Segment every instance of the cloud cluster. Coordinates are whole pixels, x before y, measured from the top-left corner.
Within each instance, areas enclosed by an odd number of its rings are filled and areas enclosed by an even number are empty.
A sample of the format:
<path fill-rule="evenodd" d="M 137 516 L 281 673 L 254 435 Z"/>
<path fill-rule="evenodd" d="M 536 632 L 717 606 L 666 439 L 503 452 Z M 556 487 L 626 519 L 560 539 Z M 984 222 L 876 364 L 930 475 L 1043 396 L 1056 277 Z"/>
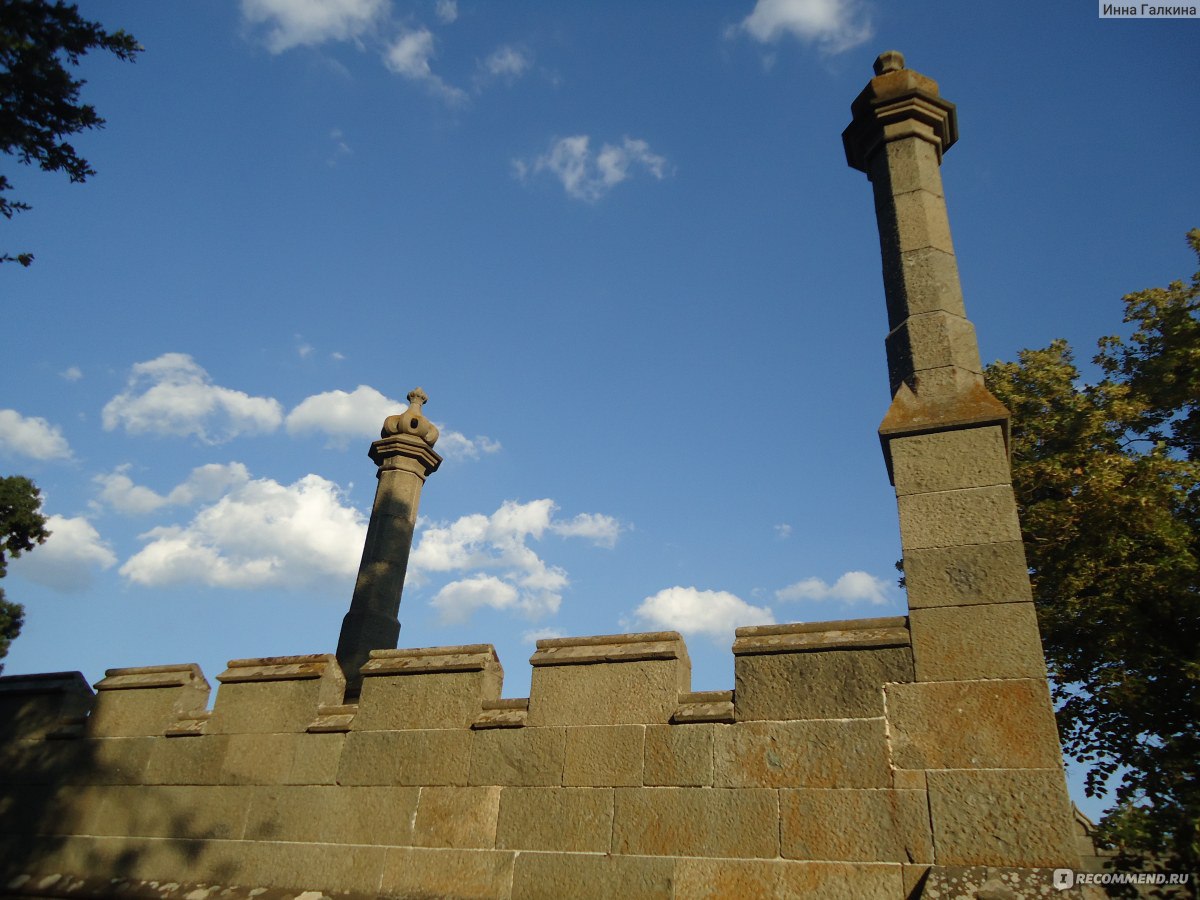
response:
<path fill-rule="evenodd" d="M 598 546 L 612 547 L 621 529 L 616 519 L 600 514 L 583 514 L 567 521 L 554 519 L 555 503 L 547 498 L 523 503 L 507 501 L 491 515 L 476 514 L 464 516 L 448 524 L 426 527 L 410 558 L 410 573 L 418 582 L 434 573 L 459 573 L 463 576 L 443 586 L 430 601 L 445 622 L 463 622 L 479 609 L 517 610 L 532 618 L 556 613 L 561 604 L 562 592 L 570 584 L 564 569 L 546 563 L 526 542 L 541 539 L 548 533 L 566 538 L 583 537 Z"/>
<path fill-rule="evenodd" d="M 775 620 L 771 608 L 753 606 L 735 595 L 724 591 L 700 590 L 694 587 L 673 586 L 644 599 L 634 614 L 641 625 L 651 630 L 675 630 L 687 635 L 703 635 L 718 639 L 731 638 L 736 627 L 751 625 L 773 624 Z"/>
<path fill-rule="evenodd" d="M 569 197 L 587 202 L 597 202 L 617 185 L 631 178 L 631 170 L 643 170 L 661 181 L 667 173 L 667 159 L 651 151 L 646 141 L 624 137 L 620 145 L 604 144 L 598 153 L 592 153 L 589 135 L 578 135 L 559 139 L 551 144 L 550 149 L 530 162 L 518 159 L 513 161 L 514 172 L 521 181 L 533 174 L 547 172 L 558 179 Z"/>
<path fill-rule="evenodd" d="M 388 0 L 242 0 L 241 6 L 243 18 L 253 26 L 266 26 L 265 43 L 271 54 L 278 54 L 298 46 L 314 46 L 330 41 L 346 41 L 360 38 L 379 22 L 389 7 Z"/>
<path fill-rule="evenodd" d="M 38 460 L 71 459 L 72 455 L 69 445 L 58 427 L 39 417 L 26 417 L 11 409 L 0 409 L 0 453 L 8 455 L 19 455 Z"/>
<path fill-rule="evenodd" d="M 428 28 L 421 28 L 403 33 L 390 43 L 384 55 L 384 62 L 389 70 L 409 80 L 423 84 L 434 94 L 452 105 L 465 102 L 468 95 L 461 89 L 449 84 L 433 72 L 430 61 L 435 54 L 434 36 Z"/>
<path fill-rule="evenodd" d="M 137 585 L 159 587 L 188 583 L 227 588 L 252 588 L 311 585 L 314 580 L 354 577 L 361 555 L 366 526 L 363 514 L 347 503 L 339 486 L 312 473 L 287 486 L 268 478 L 254 479 L 237 484 L 217 501 L 199 509 L 188 524 L 156 527 L 139 536 L 148 543 L 120 567 L 120 574 Z"/>
<path fill-rule="evenodd" d="M 193 436 L 206 443 L 222 443 L 242 434 L 268 433 L 277 429 L 283 420 L 283 411 L 279 401 L 265 397 L 254 397 L 240 391 L 214 385 L 207 372 L 188 355 L 181 353 L 166 353 L 153 360 L 135 364 L 125 390 L 107 403 L 102 411 L 102 422 L 107 431 L 120 427 L 132 435 L 145 433 L 180 436 Z"/>
<path fill-rule="evenodd" d="M 289 435 L 324 434 L 334 446 L 344 446 L 351 439 L 376 437 L 385 418 L 406 408 L 406 402 L 393 399 L 366 385 L 359 385 L 352 393 L 334 389 L 304 398 L 285 416 L 280 401 L 267 397 L 256 397 L 212 383 L 210 374 L 185 353 L 166 353 L 156 359 L 134 365 L 125 391 L 108 402 L 101 413 L 106 430 L 121 428 L 132 434 L 150 433 L 166 436 L 193 436 L 207 444 L 223 443 L 241 435 L 272 433 L 284 424 Z M 472 459 L 501 450 L 501 444 L 484 435 L 473 438 L 443 427 L 437 450 L 448 459 Z M 122 492 L 121 471 L 107 477 L 114 492 Z M 4 411 L 0 411 L 0 447 L 4 438 Z M 152 502 L 144 494 L 140 505 Z"/>
<path fill-rule="evenodd" d="M 97 501 L 123 514 L 132 515 L 148 514 L 166 506 L 188 505 L 216 500 L 231 489 L 244 484 L 250 480 L 249 472 L 243 464 L 235 462 L 227 464 L 208 464 L 193 469 L 188 478 L 164 495 L 144 486 L 135 484 L 127 473 L 131 467 L 127 464 L 118 467 L 112 472 L 95 476 L 93 481 L 101 487 Z"/>
<path fill-rule="evenodd" d="M 833 600 L 848 604 L 865 603 L 875 605 L 884 605 L 893 601 L 888 592 L 892 586 L 890 582 L 862 571 L 851 571 L 842 575 L 831 585 L 819 578 L 809 578 L 794 583 L 775 592 L 776 598 L 781 601 L 820 601 Z"/>
<path fill-rule="evenodd" d="M 66 517 L 59 515 L 49 515 L 46 522 L 49 538 L 11 563 L 12 571 L 29 580 L 60 592 L 69 593 L 83 591 L 92 585 L 97 571 L 110 569 L 117 561 L 117 557 L 86 517 Z"/>
<path fill-rule="evenodd" d="M 814 44 L 827 53 L 839 53 L 863 43 L 872 37 L 873 29 L 868 15 L 861 0 L 758 0 L 750 15 L 740 23 L 739 29 L 761 43 L 774 43 L 784 36 L 791 36 L 803 42 Z"/>

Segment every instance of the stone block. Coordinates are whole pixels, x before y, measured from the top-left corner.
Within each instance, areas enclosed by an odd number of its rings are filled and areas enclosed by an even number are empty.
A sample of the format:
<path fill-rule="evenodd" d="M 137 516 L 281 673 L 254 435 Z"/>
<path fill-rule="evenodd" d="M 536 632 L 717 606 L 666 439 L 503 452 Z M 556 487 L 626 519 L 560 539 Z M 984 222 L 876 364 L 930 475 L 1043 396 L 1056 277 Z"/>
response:
<path fill-rule="evenodd" d="M 500 694 L 503 672 L 494 649 L 490 644 L 405 650 L 374 650 L 361 670 L 362 688 L 358 712 L 351 725 L 354 730 L 389 730 L 469 727 L 481 713 L 483 700 L 495 700 Z"/>
<path fill-rule="evenodd" d="M 223 766 L 229 737 L 225 735 L 204 735 L 199 737 L 127 739 L 107 739 L 106 743 L 121 740 L 148 742 L 149 757 L 145 767 L 144 781 L 148 784 L 221 784 Z"/>
<path fill-rule="evenodd" d="M 779 813 L 776 791 L 760 789 L 725 790 L 712 788 L 656 787 L 654 788 L 616 788 L 612 851 L 616 854 L 758 858 L 772 858 L 779 856 Z"/>
<path fill-rule="evenodd" d="M 501 788 L 494 786 L 480 787 L 423 787 L 420 791 L 412 843 L 417 846 L 457 848 L 461 849 L 478 848 L 490 849 L 496 847 L 497 825 Z"/>
<path fill-rule="evenodd" d="M 319 707 L 341 705 L 346 682 L 333 654 L 308 655 L 232 660 L 227 670 L 217 677 L 220 684 L 208 729 L 209 734 L 256 733 L 304 733 L 318 715 Z"/>
<path fill-rule="evenodd" d="M 87 833 L 88 820 L 101 799 L 95 792 L 105 789 L 70 786 L 36 785 L 10 785 L 0 792 L 0 836 L 0 848 L 17 835 L 46 835 Z"/>
<path fill-rule="evenodd" d="M 1027 602 L 1033 600 L 1023 543 L 1019 540 L 953 547 L 908 550 L 904 555 L 904 570 L 910 609 L 990 603 Z"/>
<path fill-rule="evenodd" d="M 334 784 L 336 780 L 341 754 L 346 738 L 345 733 L 315 733 L 293 736 L 291 767 L 285 781 L 290 784 Z"/>
<path fill-rule="evenodd" d="M 792 900 L 815 898 L 822 900 L 900 900 L 900 866 L 877 864 L 852 865 L 833 862 L 799 862 L 776 860 L 686 859 L 676 860 L 675 877 L 675 896 L 692 900 L 740 900 L 747 897 L 785 898 Z"/>
<path fill-rule="evenodd" d="M 901 769 L 1057 768 L 1062 766 L 1062 757 L 1046 681 L 1038 679 L 894 684 L 886 688 L 890 738 L 895 765 Z"/>
<path fill-rule="evenodd" d="M 646 726 L 643 783 L 649 786 L 711 786 L 713 782 L 714 729 L 718 726 L 710 724 Z"/>
<path fill-rule="evenodd" d="M 388 848 L 380 847 L 259 841 L 242 843 L 238 862 L 242 884 L 267 885 L 299 891 L 313 890 L 331 894 L 350 892 L 372 897 L 378 897 Z"/>
<path fill-rule="evenodd" d="M 487 900 L 508 897 L 513 880 L 514 853 L 497 851 L 414 848 L 402 848 L 387 850 L 380 892 L 383 896 L 411 898 L 460 898 L 464 900 Z"/>
<path fill-rule="evenodd" d="M 781 722 L 746 722 L 718 728 L 715 733 L 715 786 L 720 787 L 739 787 L 884 788 L 891 784 L 884 720 L 880 718 Z"/>
<path fill-rule="evenodd" d="M 886 143 L 883 149 L 886 154 L 887 180 L 891 196 L 918 190 L 923 190 L 939 197 L 943 196 L 942 180 L 940 174 L 940 161 L 937 149 L 931 143 L 921 140 L 900 140 Z"/>
<path fill-rule="evenodd" d="M 690 661 L 681 637 L 675 632 L 538 640 L 538 649 L 530 660 L 533 666 L 528 721 L 532 726 L 573 725 L 666 724 L 676 708 L 680 694 L 690 691 Z"/>
<path fill-rule="evenodd" d="M 1014 496 L 1010 486 L 992 486 L 952 491 L 907 495 L 898 497 L 902 546 L 907 556 L 908 551 L 936 547 L 953 547 L 966 544 L 1019 541 L 1021 537 Z"/>
<path fill-rule="evenodd" d="M 1043 867 L 1077 867 L 1078 860 L 1071 834 L 1071 807 L 1060 762 L 1051 769 L 1039 770 L 936 771 L 928 772 L 930 809 L 938 865 Z"/>
<path fill-rule="evenodd" d="M 333 844 L 355 844 L 389 846 L 403 846 L 411 844 L 420 788 L 412 787 L 295 786 L 251 788 L 253 800 L 247 819 L 246 836 L 247 840 L 303 841 Z"/>
<path fill-rule="evenodd" d="M 642 784 L 643 771 L 645 726 L 639 725 L 572 727 L 566 729 L 565 760 L 562 784 L 572 786 L 637 786 Z"/>
<path fill-rule="evenodd" d="M 906 647 L 735 655 L 735 706 L 738 721 L 879 717 L 883 715 L 883 683 L 912 681 L 913 675 L 912 652 Z"/>
<path fill-rule="evenodd" d="M 84 784 L 94 775 L 95 767 L 93 763 L 91 742 L 73 740 L 67 741 L 38 739 L 14 740 L 8 743 L 0 743 L 0 785 L 57 784 L 65 780 Z"/>
<path fill-rule="evenodd" d="M 925 372 L 950 367 L 977 374 L 983 371 L 973 324 L 965 318 L 938 311 L 908 318 L 887 335 L 885 342 L 891 390 L 895 391 L 901 382 Z"/>
<path fill-rule="evenodd" d="M 939 866 L 928 868 L 922 898 L 949 897 L 969 897 L 1032 900 L 1079 900 L 1086 897 L 1090 900 L 1103 900 L 1109 896 L 1105 889 L 1078 886 L 1068 889 L 1054 886 L 1054 869 L 993 866 Z M 1152 896 L 1161 896 L 1156 890 Z"/>
<path fill-rule="evenodd" d="M 910 612 L 910 619 L 917 680 L 926 682 L 983 679 L 1046 678 L 1046 669 L 1035 610 L 1032 603 L 1004 603 L 999 604 L 917 609 Z"/>
<path fill-rule="evenodd" d="M 254 788 L 230 786 L 123 786 L 111 790 L 100 810 L 110 830 L 101 833 L 167 838 L 179 840 L 238 840 L 243 837 L 250 808 L 257 793 Z"/>
<path fill-rule="evenodd" d="M 31 675 L 0 676 L 0 744 L 7 745 L 14 741 L 40 738 L 58 726 L 63 719 L 86 715 L 93 703 L 93 691 L 80 672 L 60 672 Z"/>
<path fill-rule="evenodd" d="M 271 786 L 255 788 L 243 787 L 242 791 L 249 791 L 252 802 L 248 805 L 244 831 L 245 840 L 319 843 L 324 839 L 328 819 L 333 813 L 338 794 L 342 791 L 356 791 L 361 789 L 330 786 Z M 391 790 L 417 790 L 413 789 L 386 789 Z"/>
<path fill-rule="evenodd" d="M 491 729 L 472 732 L 471 736 L 470 785 L 484 785 L 545 786 L 562 784 L 565 761 L 565 727 L 538 728 L 524 727 L 512 729 Z"/>
<path fill-rule="evenodd" d="M 669 900 L 674 897 L 673 888 L 674 860 L 662 858 L 562 853 L 519 853 L 513 874 L 511 897 L 516 900 L 561 900 L 568 897 L 574 900 L 608 900 L 619 897 L 623 900 Z"/>
<path fill-rule="evenodd" d="M 500 796 L 499 819 L 496 846 L 501 849 L 608 853 L 611 849 L 614 808 L 614 793 L 612 788 L 575 788 L 505 787 Z"/>
<path fill-rule="evenodd" d="M 933 853 L 927 798 L 925 791 L 889 790 L 869 790 L 787 789 L 780 791 L 781 856 L 802 860 L 832 860 L 852 862 L 933 862 Z"/>
<path fill-rule="evenodd" d="M 295 746 L 301 735 L 286 734 L 232 734 L 227 736 L 226 753 L 221 768 L 220 782 L 227 784 L 249 784 L 272 785 L 283 783 L 288 780 L 292 769 Z"/>
<path fill-rule="evenodd" d="M 1003 432 L 999 424 L 970 428 L 891 438 L 890 445 L 896 494 L 901 495 L 1011 484 L 1011 474 Z"/>
<path fill-rule="evenodd" d="M 444 730 L 438 729 L 389 732 L 353 732 L 347 735 L 339 766 L 338 783 L 346 785 L 466 785 L 470 764 L 472 732 L 464 730 Z"/>
<path fill-rule="evenodd" d="M 94 708 L 88 720 L 87 732 L 93 737 L 121 737 L 161 735 L 181 718 L 198 716 L 206 710 L 210 688 L 197 664 L 108 669 L 105 678 L 96 684 L 97 695 Z"/>
<path fill-rule="evenodd" d="M 160 744 L 166 738 L 132 737 L 128 738 L 106 738 L 65 742 L 75 760 L 75 764 L 65 777 L 68 782 L 80 784 L 138 784 L 147 778 L 153 756 Z"/>
<path fill-rule="evenodd" d="M 883 274 L 886 291 L 889 330 L 895 328 L 910 315 L 919 315 L 932 312 L 942 312 L 963 317 L 965 313 L 957 263 L 954 255 L 932 248 L 924 248 L 894 255 L 883 260 Z"/>
<path fill-rule="evenodd" d="M 945 203 L 942 197 L 926 189 L 919 189 L 895 196 L 892 200 L 894 211 L 894 234 L 889 236 L 898 252 L 903 253 L 914 250 L 930 248 L 953 254 L 954 250 Z"/>
<path fill-rule="evenodd" d="M 679 703 L 671 717 L 671 724 L 722 723 L 731 723 L 735 721 L 733 690 L 727 691 L 691 692 L 680 695 Z"/>

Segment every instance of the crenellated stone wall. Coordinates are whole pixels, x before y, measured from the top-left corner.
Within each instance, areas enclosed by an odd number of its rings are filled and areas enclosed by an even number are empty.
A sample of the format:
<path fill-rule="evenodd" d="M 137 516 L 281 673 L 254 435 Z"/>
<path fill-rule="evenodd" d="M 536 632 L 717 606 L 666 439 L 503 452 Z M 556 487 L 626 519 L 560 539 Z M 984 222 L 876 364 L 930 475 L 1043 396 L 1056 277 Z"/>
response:
<path fill-rule="evenodd" d="M 691 693 L 687 649 L 677 632 L 539 640 L 528 698 L 502 699 L 502 668 L 491 645 L 374 651 L 363 667 L 359 702 L 342 704 L 345 680 L 332 654 L 232 661 L 208 712 L 209 684 L 195 665 L 110 670 L 93 692 L 78 674 L 0 677 L 0 878 L 19 896 L 209 896 L 200 885 L 241 888 L 221 896 L 249 896 L 257 890 L 399 897 L 702 897 L 787 896 L 899 899 L 919 895 L 931 880 L 996 878 L 1000 870 L 962 869 L 980 862 L 1013 869 L 1008 878 L 1046 878 L 1034 868 L 1078 864 L 1068 809 L 1047 809 L 1031 790 L 1025 819 L 1004 836 L 955 834 L 941 851 L 953 786 L 932 791 L 928 782 L 952 770 L 979 772 L 1046 765 L 1059 750 L 1011 719 L 1007 696 L 957 698 L 956 716 L 931 716 L 915 689 L 912 645 L 907 617 L 738 629 L 734 691 Z M 1050 710 L 1044 689 L 1023 701 Z"/>

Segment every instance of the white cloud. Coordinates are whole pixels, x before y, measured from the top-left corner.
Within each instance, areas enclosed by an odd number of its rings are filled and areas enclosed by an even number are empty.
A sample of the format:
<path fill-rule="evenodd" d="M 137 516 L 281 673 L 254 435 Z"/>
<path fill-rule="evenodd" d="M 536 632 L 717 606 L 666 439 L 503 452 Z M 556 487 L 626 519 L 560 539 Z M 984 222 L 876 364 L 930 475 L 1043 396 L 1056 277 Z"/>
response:
<path fill-rule="evenodd" d="M 283 420 L 282 406 L 272 398 L 251 396 L 243 392 L 212 384 L 208 373 L 185 353 L 166 353 L 155 359 L 134 365 L 125 391 L 108 402 L 102 410 L 102 419 L 106 431 L 121 427 L 131 434 L 151 433 L 163 435 L 194 436 L 205 443 L 221 443 L 241 434 L 267 433 L 277 429 Z"/>
<path fill-rule="evenodd" d="M 561 630 L 551 627 L 544 627 L 527 631 L 522 634 L 522 642 L 529 644 L 536 644 L 537 640 L 545 639 L 560 638 L 565 636 Z"/>
<path fill-rule="evenodd" d="M 597 534 L 606 530 L 595 526 L 588 530 L 576 523 L 613 521 L 607 531 L 619 530 L 614 520 L 599 514 L 587 514 L 565 523 L 554 521 L 555 504 L 547 498 L 523 503 L 507 500 L 493 515 L 471 514 L 448 524 L 425 527 L 410 558 L 410 574 L 419 583 L 434 573 L 462 572 L 468 576 L 443 587 L 432 601 L 445 621 L 462 621 L 481 606 L 517 610 L 533 618 L 557 612 L 569 580 L 564 569 L 546 563 L 526 542 L 540 539 L 548 532 L 564 537 L 584 536 L 599 542 Z"/>
<path fill-rule="evenodd" d="M 361 556 L 366 527 L 364 515 L 347 504 L 338 485 L 310 473 L 287 487 L 265 477 L 239 484 L 217 502 L 201 508 L 188 525 L 157 527 L 140 536 L 149 543 L 122 565 L 119 573 L 135 584 L 152 587 L 189 583 L 232 588 L 255 588 L 269 586 L 310 586 L 314 580 L 329 578 L 353 579 Z"/>
<path fill-rule="evenodd" d="M 593 154 L 590 148 L 590 138 L 586 135 L 577 135 L 555 141 L 548 152 L 538 157 L 531 164 L 521 160 L 513 160 L 514 173 L 523 181 L 529 174 L 547 171 L 559 179 L 569 197 L 589 202 L 596 202 L 618 184 L 630 178 L 630 168 L 640 168 L 660 180 L 665 176 L 667 163 L 665 158 L 650 151 L 649 145 L 642 140 L 625 137 L 620 145 L 604 144 L 598 153 Z"/>
<path fill-rule="evenodd" d="M 408 402 L 391 399 L 370 386 L 360 385 L 352 392 L 333 390 L 310 396 L 301 401 L 286 417 L 286 429 L 291 436 L 319 433 L 327 435 L 334 446 L 345 446 L 350 439 L 377 439 L 385 419 L 404 410 Z M 445 428 L 438 423 L 440 435 L 435 448 L 443 457 L 454 460 L 477 459 L 482 454 L 492 454 L 502 449 L 501 444 L 486 436 L 478 435 L 472 439 L 459 432 Z"/>
<path fill-rule="evenodd" d="M 445 24 L 453 23 L 458 18 L 457 0 L 436 0 L 435 7 L 435 13 L 438 19 Z"/>
<path fill-rule="evenodd" d="M 71 382 L 80 380 L 83 376 L 82 370 L 77 366 L 72 365 L 65 370 L 58 374 L 64 379 Z"/>
<path fill-rule="evenodd" d="M 481 62 L 481 68 L 484 75 L 490 78 L 501 78 L 511 81 L 515 80 L 527 71 L 532 64 L 532 58 L 529 53 L 511 45 L 503 45 L 494 50 L 488 57 Z"/>
<path fill-rule="evenodd" d="M 252 25 L 266 26 L 265 44 L 271 53 L 276 54 L 297 46 L 314 46 L 329 41 L 341 41 L 355 39 L 367 33 L 388 8 L 387 0 L 242 0 L 241 6 L 243 18 Z"/>
<path fill-rule="evenodd" d="M 776 591 L 774 596 L 781 601 L 813 601 L 836 600 L 846 604 L 865 603 L 876 605 L 884 605 L 893 601 L 888 592 L 892 583 L 862 571 L 851 571 L 842 575 L 831 585 L 816 577 L 805 579 Z"/>
<path fill-rule="evenodd" d="M 385 65 L 393 72 L 411 80 L 425 84 L 431 92 L 453 105 L 467 100 L 465 92 L 447 83 L 432 71 L 430 60 L 435 54 L 433 34 L 426 27 L 402 34 L 389 46 L 384 56 Z"/>
<path fill-rule="evenodd" d="M 198 502 L 210 502 L 219 498 L 229 490 L 249 481 L 249 472 L 242 463 L 209 464 L 193 469 L 188 478 L 164 496 L 147 487 L 135 484 L 127 473 L 130 468 L 128 464 L 117 467 L 113 472 L 95 476 L 93 481 L 101 486 L 99 500 L 121 513 L 135 515 L 148 513 L 168 505 L 188 505 Z"/>
<path fill-rule="evenodd" d="M 791 525 L 787 523 L 781 523 L 774 526 L 777 536 L 781 540 L 789 538 L 792 535 L 793 529 Z"/>
<path fill-rule="evenodd" d="M 717 639 L 732 638 L 734 630 L 738 626 L 773 624 L 775 620 L 771 608 L 753 606 L 733 594 L 722 591 L 700 590 L 694 587 L 673 586 L 644 599 L 635 612 L 635 616 L 642 625 L 652 630 L 676 630 L 688 635 L 706 635 Z"/>
<path fill-rule="evenodd" d="M 70 459 L 72 455 L 69 445 L 58 427 L 50 424 L 46 419 L 38 417 L 26 417 L 11 409 L 0 409 L 0 452 L 28 457 L 39 460 Z"/>
<path fill-rule="evenodd" d="M 771 44 L 787 34 L 806 43 L 813 43 L 828 53 L 838 53 L 859 45 L 872 37 L 874 32 L 868 15 L 861 0 L 759 0 L 751 13 L 738 27 L 759 42 Z"/>
<path fill-rule="evenodd" d="M 51 535 L 45 542 L 11 562 L 12 570 L 26 579 L 64 593 L 86 590 L 93 583 L 97 570 L 106 570 L 115 565 L 117 557 L 92 524 L 84 517 L 66 517 L 59 515 L 49 515 L 45 524 Z"/>
<path fill-rule="evenodd" d="M 333 128 L 330 133 L 329 138 L 333 143 L 334 149 L 327 161 L 327 166 L 336 167 L 342 159 L 352 156 L 354 152 L 348 143 L 343 132 L 340 128 Z M 311 346 L 307 345 L 307 352 L 301 351 L 301 356 L 306 356 L 313 351 Z"/>
<path fill-rule="evenodd" d="M 591 540 L 595 545 L 611 549 L 615 544 L 622 528 L 618 520 L 613 517 L 602 514 L 582 513 L 570 520 L 553 522 L 550 527 L 553 532 L 564 537 L 583 537 Z"/>

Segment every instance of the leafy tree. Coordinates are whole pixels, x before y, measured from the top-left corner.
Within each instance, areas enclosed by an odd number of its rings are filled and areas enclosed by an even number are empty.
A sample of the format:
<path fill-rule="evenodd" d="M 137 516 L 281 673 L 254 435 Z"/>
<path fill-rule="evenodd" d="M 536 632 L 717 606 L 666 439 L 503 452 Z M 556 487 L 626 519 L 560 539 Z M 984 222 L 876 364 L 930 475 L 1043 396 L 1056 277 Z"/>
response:
<path fill-rule="evenodd" d="M 0 579 L 6 575 L 8 559 L 18 557 L 46 540 L 49 534 L 45 527 L 45 519 L 40 511 L 41 500 L 39 490 L 30 479 L 18 476 L 0 477 Z M 18 636 L 23 622 L 23 606 L 5 599 L 4 592 L 0 587 L 0 658 L 6 656 L 10 642 Z"/>
<path fill-rule="evenodd" d="M 83 55 L 94 49 L 108 50 L 123 60 L 132 60 L 141 48 L 133 37 L 121 30 L 110 34 L 96 23 L 82 19 L 75 4 L 42 0 L 0 0 L 0 152 L 14 156 L 25 165 L 38 164 L 43 171 L 65 171 L 72 182 L 82 182 L 96 173 L 64 138 L 79 132 L 104 126 L 93 105 L 79 103 L 80 91 L 86 81 L 73 78 L 64 64 L 76 66 Z M 29 205 L 3 195 L 12 188 L 7 177 L 0 174 L 0 215 L 10 219 L 15 213 L 30 209 Z M 13 255 L 0 253 L 0 263 L 16 261 L 27 267 L 34 258 L 29 252 Z"/>
<path fill-rule="evenodd" d="M 1092 796 L 1115 784 L 1117 806 L 1101 822 L 1102 834 L 1131 851 L 1169 856 L 1187 872 L 1200 869 L 1200 275 L 1189 285 L 1179 282 L 1125 296 L 1125 323 L 1135 325 L 1131 338 L 1103 337 L 1094 361 L 1104 377 L 1083 385 L 1069 345 L 1060 339 L 1044 349 L 1021 351 L 1018 363 L 993 363 L 986 372 L 989 388 L 1011 409 L 1013 477 L 1062 738 L 1069 754 L 1090 766 L 1085 789 Z M 1200 257 L 1199 228 L 1187 238 Z"/>

